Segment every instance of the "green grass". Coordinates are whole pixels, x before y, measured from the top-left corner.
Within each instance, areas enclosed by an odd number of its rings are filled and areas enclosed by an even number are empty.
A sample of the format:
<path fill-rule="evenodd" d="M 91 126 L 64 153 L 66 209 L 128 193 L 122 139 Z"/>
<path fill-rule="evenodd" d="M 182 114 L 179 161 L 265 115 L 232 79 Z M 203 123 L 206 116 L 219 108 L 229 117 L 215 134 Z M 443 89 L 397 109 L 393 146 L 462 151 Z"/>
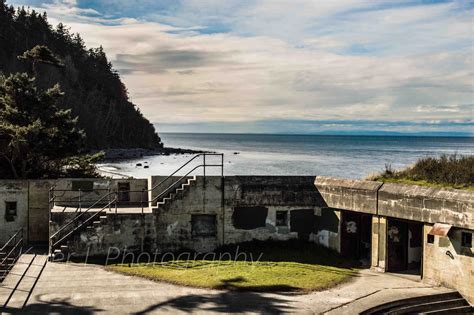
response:
<path fill-rule="evenodd" d="M 156 263 L 126 264 L 109 265 L 106 269 L 130 275 L 139 276 L 158 281 L 162 281 L 187 286 L 218 289 L 264 291 L 302 291 L 323 290 L 349 280 L 357 274 L 357 269 L 353 268 L 353 263 L 342 258 L 336 253 L 314 245 L 299 245 L 293 246 L 288 243 L 267 243 L 248 245 L 239 248 L 239 252 L 252 253 L 253 262 L 249 259 L 249 255 L 247 260 L 234 260 L 216 261 L 208 259 L 182 260 L 174 260 Z M 257 258 L 263 251 L 263 256 L 256 262 Z M 235 253 L 232 249 L 227 252 Z"/>

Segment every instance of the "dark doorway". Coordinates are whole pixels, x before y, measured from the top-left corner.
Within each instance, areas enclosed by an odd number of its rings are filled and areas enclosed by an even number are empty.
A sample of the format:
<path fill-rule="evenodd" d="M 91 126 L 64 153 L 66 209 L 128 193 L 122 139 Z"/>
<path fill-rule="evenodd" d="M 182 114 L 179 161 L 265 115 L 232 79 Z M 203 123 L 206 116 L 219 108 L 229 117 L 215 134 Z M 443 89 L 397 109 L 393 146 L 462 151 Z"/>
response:
<path fill-rule="evenodd" d="M 387 230 L 387 271 L 394 272 L 409 271 L 415 274 L 420 274 L 422 251 L 422 223 L 417 222 L 393 219 L 388 219 Z"/>
<path fill-rule="evenodd" d="M 121 203 L 129 203 L 130 201 L 130 183 L 128 182 L 120 182 L 116 185 L 118 185 L 118 201 Z"/>
<path fill-rule="evenodd" d="M 372 215 L 348 211 L 342 211 L 341 230 L 341 254 L 344 256 L 356 259 L 364 260 L 368 264 L 370 263 L 371 247 L 371 227 Z"/>

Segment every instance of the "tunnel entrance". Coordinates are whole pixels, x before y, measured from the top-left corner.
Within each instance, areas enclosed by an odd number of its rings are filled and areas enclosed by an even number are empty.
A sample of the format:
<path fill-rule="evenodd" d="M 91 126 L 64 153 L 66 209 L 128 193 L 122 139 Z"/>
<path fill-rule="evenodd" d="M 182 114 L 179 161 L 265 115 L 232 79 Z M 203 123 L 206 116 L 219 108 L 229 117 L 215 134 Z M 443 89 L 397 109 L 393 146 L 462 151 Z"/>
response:
<path fill-rule="evenodd" d="M 389 218 L 387 222 L 387 253 L 388 257 L 387 262 L 387 271 L 392 272 L 403 272 L 420 275 L 421 274 L 422 254 L 422 234 L 423 224 L 419 222 L 409 221 Z"/>
<path fill-rule="evenodd" d="M 364 265 L 370 265 L 371 249 L 371 237 L 372 215 L 368 214 L 349 211 L 342 211 L 341 230 L 341 254 L 346 257 L 361 260 Z"/>

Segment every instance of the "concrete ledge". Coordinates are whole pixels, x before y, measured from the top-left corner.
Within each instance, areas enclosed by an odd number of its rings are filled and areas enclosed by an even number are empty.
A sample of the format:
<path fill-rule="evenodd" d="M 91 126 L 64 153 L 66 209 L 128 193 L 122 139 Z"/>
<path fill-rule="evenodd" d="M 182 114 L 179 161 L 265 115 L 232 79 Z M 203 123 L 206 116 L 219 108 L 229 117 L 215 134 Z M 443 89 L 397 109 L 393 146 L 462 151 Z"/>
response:
<path fill-rule="evenodd" d="M 436 223 L 438 222 L 451 224 L 455 226 L 463 228 L 474 229 L 474 192 L 466 190 L 444 189 L 405 184 L 387 183 L 379 189 L 379 215 L 387 216 L 430 223 Z"/>
<path fill-rule="evenodd" d="M 377 208 L 377 191 L 383 184 L 379 182 L 347 179 L 343 179 L 321 176 L 317 176 L 314 184 L 319 192 L 322 196 L 325 202 L 328 207 L 342 209 L 373 214 L 376 214 Z"/>

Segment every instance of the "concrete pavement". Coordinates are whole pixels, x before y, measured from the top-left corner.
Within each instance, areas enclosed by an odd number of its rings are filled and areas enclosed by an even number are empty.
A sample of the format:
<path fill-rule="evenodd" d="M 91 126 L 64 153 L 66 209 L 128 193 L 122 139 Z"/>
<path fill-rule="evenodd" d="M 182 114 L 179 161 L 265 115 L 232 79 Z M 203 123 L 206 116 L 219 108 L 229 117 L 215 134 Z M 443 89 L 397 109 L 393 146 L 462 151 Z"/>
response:
<path fill-rule="evenodd" d="M 285 293 L 239 292 L 192 288 L 157 282 L 107 271 L 102 266 L 67 263 L 48 263 L 32 291 L 25 307 L 21 308 L 37 275 L 46 256 L 38 256 L 34 258 L 35 268 L 30 267 L 27 277 L 23 277 L 24 284 L 19 285 L 20 291 L 15 291 L 3 312 L 10 313 L 24 313 L 43 314 L 48 313 L 71 314 L 92 314 L 96 313 L 117 314 L 190 313 L 227 313 L 231 312 L 248 313 L 306 313 L 353 314 L 379 304 L 398 299 L 423 295 L 450 292 L 450 290 L 439 287 L 433 287 L 406 277 L 363 270 L 350 282 L 326 291 L 307 294 Z M 26 264 L 17 264 L 0 288 L 0 308 L 21 276 Z M 32 255 L 22 255 L 21 260 L 27 262 L 32 259 Z"/>

